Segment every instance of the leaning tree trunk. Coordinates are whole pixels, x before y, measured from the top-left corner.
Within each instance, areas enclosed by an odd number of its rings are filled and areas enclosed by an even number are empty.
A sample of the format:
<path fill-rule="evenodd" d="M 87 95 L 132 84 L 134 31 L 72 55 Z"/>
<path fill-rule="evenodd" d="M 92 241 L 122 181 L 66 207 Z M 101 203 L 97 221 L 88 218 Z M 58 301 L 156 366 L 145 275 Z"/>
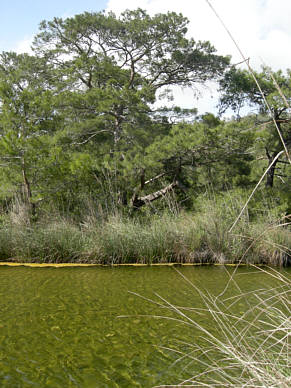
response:
<path fill-rule="evenodd" d="M 171 191 L 176 187 L 181 185 L 179 182 L 178 178 L 181 173 L 182 160 L 179 157 L 179 163 L 177 167 L 173 170 L 166 172 L 161 173 L 154 177 L 146 181 L 145 178 L 145 170 L 143 167 L 140 172 L 140 182 L 139 186 L 135 189 L 132 197 L 130 202 L 133 209 L 137 209 L 158 199 L 164 196 Z M 172 179 L 174 180 L 169 184 L 163 188 L 150 194 L 143 196 L 139 196 L 140 192 L 143 190 L 146 185 L 150 184 L 155 181 L 159 180 L 163 177 L 169 174 L 174 175 Z"/>
<path fill-rule="evenodd" d="M 175 181 L 173 182 L 162 189 L 150 194 L 146 195 L 147 196 L 138 197 L 138 195 L 134 195 L 131 202 L 132 207 L 136 209 L 141 207 L 158 199 L 162 197 L 172 190 L 174 187 L 178 186 L 178 183 L 179 182 Z"/>

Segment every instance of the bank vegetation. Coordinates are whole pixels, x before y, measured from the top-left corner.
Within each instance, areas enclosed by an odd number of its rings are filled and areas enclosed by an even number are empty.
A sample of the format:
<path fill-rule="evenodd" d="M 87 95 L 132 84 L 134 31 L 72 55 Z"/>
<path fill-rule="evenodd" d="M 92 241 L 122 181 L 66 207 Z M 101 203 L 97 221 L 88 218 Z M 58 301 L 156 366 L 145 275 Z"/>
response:
<path fill-rule="evenodd" d="M 133 262 L 251 262 L 284 265 L 290 261 L 291 166 L 289 153 L 291 144 L 290 117 L 291 73 L 263 68 L 254 75 L 261 87 L 260 92 L 252 75 L 231 63 L 231 57 L 218 55 L 211 43 L 187 38 L 187 18 L 175 13 L 148 15 L 144 10 L 125 11 L 119 18 L 112 13 L 85 13 L 69 18 L 42 22 L 33 43 L 33 54 L 0 53 L 0 260 L 64 262 L 128 263 Z M 208 81 L 217 82 L 220 91 L 219 116 L 210 113 L 200 114 L 195 107 L 195 99 L 199 97 L 198 87 L 205 86 Z M 192 87 L 196 94 L 192 109 L 184 109 L 170 104 L 173 87 Z M 265 176 L 233 229 L 233 223 L 265 170 Z M 226 112 L 232 112 L 232 116 L 226 120 Z M 161 101 L 167 101 L 166 106 L 161 106 Z"/>

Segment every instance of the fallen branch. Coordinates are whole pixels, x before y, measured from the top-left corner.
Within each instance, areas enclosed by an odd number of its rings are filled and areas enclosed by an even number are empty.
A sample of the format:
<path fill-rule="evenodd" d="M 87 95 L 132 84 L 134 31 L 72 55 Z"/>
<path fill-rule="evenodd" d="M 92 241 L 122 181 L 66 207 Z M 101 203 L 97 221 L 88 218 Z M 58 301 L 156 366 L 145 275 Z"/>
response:
<path fill-rule="evenodd" d="M 132 199 L 132 207 L 137 208 L 141 207 L 146 204 L 149 203 L 150 203 L 158 199 L 166 194 L 170 191 L 175 187 L 178 186 L 178 182 L 176 181 L 173 182 L 162 189 L 155 192 L 142 197 L 137 197 L 137 196 Z"/>

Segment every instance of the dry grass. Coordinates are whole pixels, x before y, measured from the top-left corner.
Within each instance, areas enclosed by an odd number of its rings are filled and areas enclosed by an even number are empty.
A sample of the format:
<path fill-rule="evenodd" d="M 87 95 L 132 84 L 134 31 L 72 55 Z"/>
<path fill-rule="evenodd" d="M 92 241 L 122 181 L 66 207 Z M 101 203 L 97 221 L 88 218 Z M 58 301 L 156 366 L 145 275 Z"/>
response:
<path fill-rule="evenodd" d="M 191 327 L 195 330 L 195 338 L 200 332 L 200 344 L 184 343 L 180 350 L 165 348 L 174 352 L 177 357 L 175 363 L 188 361 L 188 368 L 192 365 L 194 370 L 202 370 L 176 385 L 160 385 L 159 387 L 266 387 L 278 387 L 287 388 L 291 386 L 290 352 L 291 314 L 291 305 L 290 301 L 291 285 L 291 279 L 273 269 L 268 270 L 257 268 L 275 279 L 276 286 L 272 289 L 260 289 L 245 294 L 241 292 L 236 296 L 226 298 L 224 292 L 218 297 L 204 293 L 180 273 L 187 283 L 199 293 L 203 300 L 205 307 L 202 312 L 208 315 L 215 330 L 211 331 L 205 328 L 193 314 L 194 309 L 189 313 L 187 309 L 175 306 L 161 297 L 159 297 L 162 306 L 174 313 L 178 322 Z M 234 313 L 234 306 L 243 302 L 247 307 L 244 313 Z M 232 276 L 231 281 L 236 282 Z M 197 314 L 202 313 L 198 309 Z"/>

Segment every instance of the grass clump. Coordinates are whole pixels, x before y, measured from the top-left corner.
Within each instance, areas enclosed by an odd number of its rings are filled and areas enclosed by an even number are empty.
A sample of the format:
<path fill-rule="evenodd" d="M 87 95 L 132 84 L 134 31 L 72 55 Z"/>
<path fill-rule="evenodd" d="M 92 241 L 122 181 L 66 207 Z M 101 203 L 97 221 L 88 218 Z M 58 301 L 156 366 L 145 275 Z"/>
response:
<path fill-rule="evenodd" d="M 185 280 L 202 297 L 205 307 L 201 309 L 177 307 L 160 297 L 158 304 L 175 316 L 174 320 L 195 330 L 195 338 L 199 337 L 199 343 L 183 343 L 172 349 L 164 348 L 168 351 L 173 351 L 177 358 L 175 363 L 187 364 L 187 370 L 200 370 L 176 385 L 163 385 L 158 387 L 253 387 L 277 387 L 288 388 L 291 384 L 291 347 L 290 343 L 291 323 L 291 305 L 290 301 L 291 287 L 290 277 L 271 269 L 257 269 L 274 278 L 276 285 L 273 289 L 260 289 L 245 293 L 239 291 L 235 296 L 226 297 L 227 288 L 218 296 L 210 295 L 199 289 L 180 273 Z M 199 317 L 195 319 L 195 314 L 202 314 L 207 316 L 208 325 L 211 329 L 206 328 Z M 241 307 L 236 310 L 237 305 L 245 307 L 243 312 Z M 236 283 L 233 274 L 230 281 Z"/>
<path fill-rule="evenodd" d="M 82 231 L 75 226 L 66 222 L 60 222 L 37 228 L 28 229 L 25 238 L 23 239 L 22 254 L 24 254 L 27 259 L 32 258 L 35 260 L 40 260 L 43 262 L 51 262 L 55 263 L 64 262 L 77 261 L 81 260 L 85 245 L 86 239 Z M 21 251 L 17 251 L 19 255 L 21 255 Z"/>
<path fill-rule="evenodd" d="M 137 219 L 133 219 L 125 218 L 121 219 L 117 217 L 111 218 L 101 227 L 97 226 L 94 233 L 95 250 L 103 262 L 108 262 L 108 258 L 111 263 L 129 263 L 131 262 L 151 264 L 152 263 L 180 261 L 189 256 L 189 247 L 187 245 L 191 231 L 189 225 L 187 231 L 181 219 L 172 217 L 167 215 L 160 217 L 154 217 L 150 222 Z M 192 235 L 192 242 L 195 237 Z M 196 240 L 199 238 L 197 234 Z"/>
<path fill-rule="evenodd" d="M 2 260 L 8 259 L 15 261 L 46 262 L 51 263 L 68 262 L 72 262 L 81 260 L 85 249 L 86 238 L 83 233 L 74 225 L 61 221 L 47 225 L 38 225 L 22 227 L 13 225 L 7 226 L 0 230 L 0 243 L 1 245 L 0 256 Z"/>

